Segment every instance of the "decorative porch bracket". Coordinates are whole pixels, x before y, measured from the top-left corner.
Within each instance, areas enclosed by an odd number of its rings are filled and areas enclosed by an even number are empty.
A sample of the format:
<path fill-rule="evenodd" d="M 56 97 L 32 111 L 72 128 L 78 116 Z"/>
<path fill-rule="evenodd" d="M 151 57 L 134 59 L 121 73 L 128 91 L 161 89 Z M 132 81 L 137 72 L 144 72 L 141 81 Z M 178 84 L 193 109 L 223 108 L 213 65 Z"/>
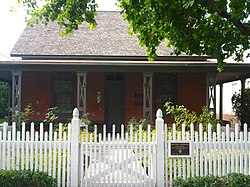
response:
<path fill-rule="evenodd" d="M 22 72 L 18 71 L 16 72 L 12 72 L 12 108 L 13 112 L 20 112 L 21 110 L 21 78 Z"/>
<path fill-rule="evenodd" d="M 151 73 L 144 73 L 143 76 L 143 89 L 144 87 L 143 96 L 143 118 L 148 119 L 151 123 L 152 121 L 152 80 L 153 74 Z"/>
<path fill-rule="evenodd" d="M 86 78 L 87 80 L 87 73 L 85 72 L 78 72 L 77 75 L 77 107 L 80 113 L 86 113 L 86 93 L 87 83 Z"/>
<path fill-rule="evenodd" d="M 214 119 L 216 118 L 216 74 L 207 74 L 206 78 L 207 90 L 207 106 L 209 111 L 211 115 L 211 118 Z"/>

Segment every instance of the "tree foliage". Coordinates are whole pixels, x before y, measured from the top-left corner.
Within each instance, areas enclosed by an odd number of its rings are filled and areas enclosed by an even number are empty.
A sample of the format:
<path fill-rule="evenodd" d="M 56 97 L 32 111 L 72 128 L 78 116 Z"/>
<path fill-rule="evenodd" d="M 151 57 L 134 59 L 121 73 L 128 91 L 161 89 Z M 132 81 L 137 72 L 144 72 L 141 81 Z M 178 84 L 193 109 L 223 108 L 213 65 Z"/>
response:
<path fill-rule="evenodd" d="M 82 23 L 85 22 L 89 23 L 90 27 L 92 28 L 96 26 L 96 22 L 95 18 L 97 5 L 94 0 L 46 0 L 42 1 L 43 5 L 41 5 L 41 1 L 35 0 L 18 0 L 18 3 L 24 6 L 26 11 L 27 15 L 29 15 L 28 21 L 28 25 L 39 24 L 41 23 L 46 24 L 49 22 L 57 21 L 58 25 L 63 29 L 61 33 L 63 36 L 71 33 L 75 30 L 77 30 Z M 39 4 L 40 1 L 40 6 Z"/>
<path fill-rule="evenodd" d="M 250 121 L 247 120 L 249 120 L 250 112 L 250 89 L 248 88 L 244 90 L 243 93 L 234 93 L 231 99 L 232 103 L 232 108 L 236 115 L 238 119 L 240 119 L 242 124 L 245 123 L 249 123 Z"/>
<path fill-rule="evenodd" d="M 167 47 L 174 46 L 174 54 L 178 55 L 184 53 L 191 55 L 208 55 L 218 60 L 218 69 L 223 70 L 225 63 L 225 59 L 232 57 L 237 61 L 242 61 L 243 57 L 243 52 L 249 48 L 250 25 L 249 21 L 250 5 L 250 0 L 167 0 L 118 0 L 121 9 L 125 19 L 129 22 L 131 32 L 135 34 L 138 38 L 141 46 L 146 46 L 149 59 L 152 60 L 156 57 L 156 49 L 162 41 L 167 40 L 168 42 Z M 58 24 L 64 28 L 64 34 L 68 34 L 77 29 L 84 22 L 88 22 L 92 26 L 96 25 L 95 17 L 97 5 L 94 0 L 46 0 L 44 6 L 39 10 L 36 0 L 18 0 L 22 4 L 27 8 L 27 13 L 31 15 L 30 22 L 45 23 L 57 20 Z"/>
<path fill-rule="evenodd" d="M 8 84 L 4 82 L 0 82 L 0 118 L 7 116 L 8 112 Z"/>
<path fill-rule="evenodd" d="M 168 46 L 174 46 L 175 48 L 174 53 L 178 55 L 183 52 L 189 55 L 208 55 L 218 60 L 218 69 L 223 70 L 224 65 L 224 60 L 232 56 L 233 56 L 236 61 L 241 61 L 243 56 L 243 52 L 249 48 L 250 24 L 248 19 L 250 11 L 250 1 L 246 0 L 190 0 L 123 0 L 119 0 L 125 19 L 127 19 L 130 25 L 131 31 L 138 36 L 141 44 L 146 46 L 149 57 L 154 58 L 157 47 L 164 39 L 168 40 Z"/>

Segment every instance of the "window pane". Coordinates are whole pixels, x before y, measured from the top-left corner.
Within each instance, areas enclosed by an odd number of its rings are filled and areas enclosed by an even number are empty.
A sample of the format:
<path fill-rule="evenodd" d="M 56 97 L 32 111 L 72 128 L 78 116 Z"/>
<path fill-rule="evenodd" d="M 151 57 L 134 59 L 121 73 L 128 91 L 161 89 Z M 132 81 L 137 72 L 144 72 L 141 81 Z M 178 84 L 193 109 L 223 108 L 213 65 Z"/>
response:
<path fill-rule="evenodd" d="M 74 91 L 73 84 L 73 78 L 72 74 L 62 74 L 57 73 L 54 77 L 54 107 L 55 105 L 58 109 L 59 113 L 71 113 L 73 108 L 73 89 Z"/>
<path fill-rule="evenodd" d="M 155 85 L 156 95 L 156 104 L 155 102 L 156 108 L 163 108 L 165 102 L 170 101 L 174 103 L 175 103 L 176 99 L 176 78 L 175 74 L 171 73 L 157 73 L 155 77 L 156 87 Z"/>

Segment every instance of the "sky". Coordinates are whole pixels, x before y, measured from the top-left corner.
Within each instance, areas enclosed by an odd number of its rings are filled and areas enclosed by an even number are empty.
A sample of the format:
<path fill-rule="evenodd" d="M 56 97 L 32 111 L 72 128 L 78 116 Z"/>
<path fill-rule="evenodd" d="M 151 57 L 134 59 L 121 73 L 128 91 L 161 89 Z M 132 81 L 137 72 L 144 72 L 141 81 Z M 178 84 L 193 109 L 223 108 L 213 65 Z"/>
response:
<path fill-rule="evenodd" d="M 20 8 L 17 7 L 17 0 L 0 0 L 0 60 L 10 60 L 10 56 L 9 55 L 11 50 L 25 27 L 26 23 L 25 22 L 25 15 L 24 11 Z M 102 10 L 117 10 L 117 6 L 115 5 L 116 1 L 117 0 L 95 0 L 98 4 L 99 8 L 97 9 Z M 15 12 L 9 10 L 13 10 L 13 6 L 15 10 Z"/>

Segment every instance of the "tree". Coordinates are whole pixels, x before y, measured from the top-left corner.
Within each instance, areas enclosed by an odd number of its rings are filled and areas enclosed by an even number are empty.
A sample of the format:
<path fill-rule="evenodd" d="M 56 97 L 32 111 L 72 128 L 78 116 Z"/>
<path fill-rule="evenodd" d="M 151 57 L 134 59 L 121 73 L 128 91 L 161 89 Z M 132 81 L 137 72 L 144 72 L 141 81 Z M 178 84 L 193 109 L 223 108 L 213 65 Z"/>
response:
<path fill-rule="evenodd" d="M 46 25 L 49 22 L 57 21 L 58 25 L 63 29 L 61 33 L 63 37 L 64 36 L 69 34 L 78 29 L 79 26 L 84 22 L 90 23 L 89 24 L 92 29 L 96 26 L 96 20 L 95 20 L 97 4 L 96 5 L 95 0 L 48 0 L 42 1 L 43 5 L 40 0 L 18 0 L 18 3 L 24 7 L 28 16 L 28 25 L 33 26 L 33 24 L 39 24 L 41 23 Z"/>
<path fill-rule="evenodd" d="M 225 63 L 225 59 L 232 57 L 237 61 L 242 61 L 243 57 L 243 52 L 249 48 L 250 24 L 248 19 L 250 11 L 250 1 L 248 0 L 192 0 L 148 0 L 119 0 L 122 9 L 125 17 L 128 21 L 131 29 L 138 37 L 141 44 L 146 46 L 149 57 L 154 58 L 157 47 L 164 39 L 168 40 L 168 46 L 174 46 L 175 48 L 174 53 L 178 55 L 183 52 L 189 55 L 197 54 L 198 55 L 208 55 L 218 60 L 218 70 L 223 70 Z"/>
<path fill-rule="evenodd" d="M 121 9 L 125 19 L 129 22 L 131 32 L 135 34 L 138 38 L 141 46 L 146 46 L 148 55 L 150 60 L 156 59 L 156 49 L 162 41 L 167 40 L 168 42 L 167 47 L 174 46 L 174 54 L 178 55 L 181 53 L 185 53 L 189 55 L 208 55 L 218 60 L 218 70 L 223 70 L 225 63 L 225 59 L 232 57 L 237 61 L 242 61 L 244 51 L 249 49 L 250 24 L 249 22 L 250 4 L 249 0 L 165 0 L 118 0 Z M 95 18 L 97 5 L 94 0 L 74 0 L 69 1 L 63 0 L 58 0 L 46 1 L 46 4 L 39 10 L 37 6 L 36 0 L 18 0 L 27 7 L 27 11 L 31 16 L 30 21 L 38 23 L 41 22 L 45 23 L 57 20 L 59 25 L 65 28 L 63 34 L 67 34 L 77 29 L 84 22 L 88 22 L 92 28 L 96 25 Z"/>
<path fill-rule="evenodd" d="M 0 82 L 0 118 L 5 117 L 7 114 L 8 116 L 8 84 L 4 82 Z"/>

